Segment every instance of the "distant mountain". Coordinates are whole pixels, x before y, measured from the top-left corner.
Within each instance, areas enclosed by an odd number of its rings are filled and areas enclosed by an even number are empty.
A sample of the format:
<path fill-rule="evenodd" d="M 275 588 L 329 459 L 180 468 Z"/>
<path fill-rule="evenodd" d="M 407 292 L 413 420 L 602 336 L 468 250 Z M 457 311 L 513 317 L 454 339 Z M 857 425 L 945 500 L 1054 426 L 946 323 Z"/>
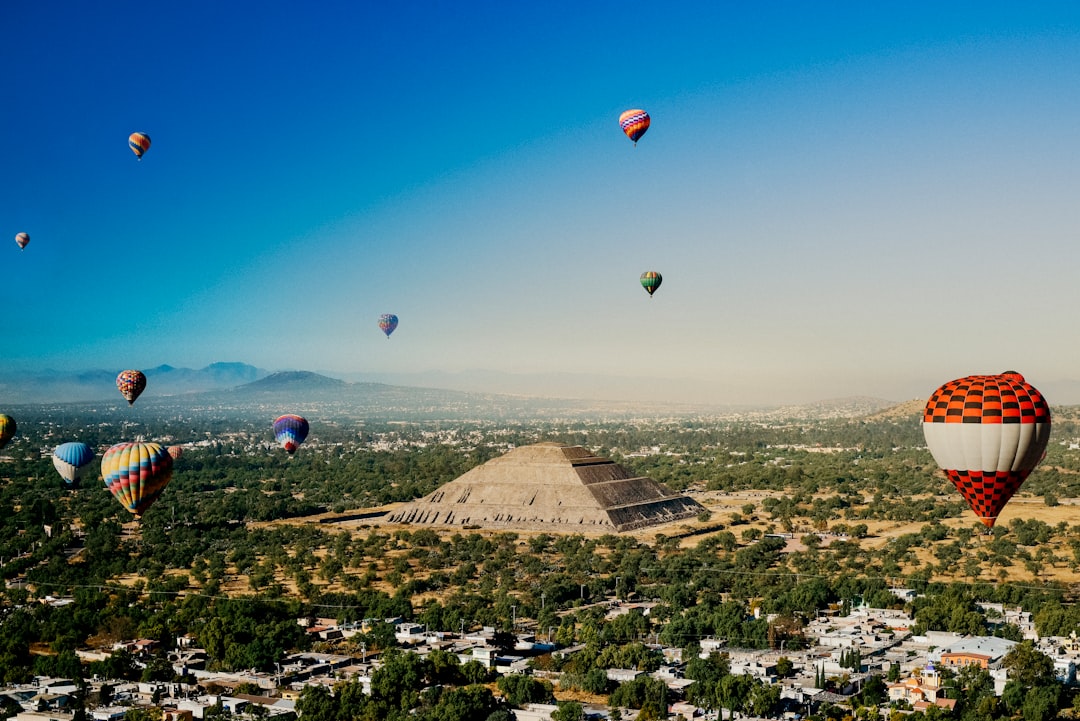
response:
<path fill-rule="evenodd" d="M 768 411 L 759 414 L 773 419 L 793 418 L 815 420 L 839 418 L 858 418 L 867 416 L 897 405 L 895 401 L 863 396 L 853 396 L 849 397 L 828 399 L 812 403 L 779 407 Z"/>
<path fill-rule="evenodd" d="M 46 369 L 41 371 L 12 374 L 0 378 L 0 399 L 7 404 L 115 401 L 120 400 L 115 384 L 115 378 L 121 369 L 66 372 Z M 265 377 L 269 372 L 243 363 L 227 362 L 212 364 L 198 370 L 179 368 L 166 364 L 142 370 L 147 377 L 147 387 L 142 396 L 146 399 L 227 389 Z"/>
<path fill-rule="evenodd" d="M 674 404 L 682 406 L 708 406 L 715 408 L 722 404 L 702 404 L 700 398 L 707 396 L 717 397 L 721 393 L 714 387 L 703 393 L 702 388 L 684 379 L 677 379 L 636 376 L 615 376 L 593 373 L 552 372 L 548 373 L 515 373 L 478 369 L 456 372 L 435 371 L 391 373 L 362 373 L 342 374 L 346 380 L 375 382 L 402 386 L 435 388 L 474 393 L 517 395 L 535 398 L 588 400 L 617 403 Z M 750 408 L 747 404 L 723 404 L 726 411 Z M 761 408 L 762 403 L 752 407 Z"/>
<path fill-rule="evenodd" d="M 926 403 L 926 399 L 913 399 L 908 401 L 885 408 L 866 416 L 866 420 L 870 421 L 889 420 L 898 420 L 907 418 L 918 419 L 921 423 L 921 419 Z"/>
<path fill-rule="evenodd" d="M 307 371 L 283 371 L 273 373 L 255 381 L 244 384 L 235 390 L 241 393 L 270 393 L 287 392 L 293 390 L 300 390 L 304 391 L 330 389 L 340 390 L 349 384 L 344 381 Z"/>

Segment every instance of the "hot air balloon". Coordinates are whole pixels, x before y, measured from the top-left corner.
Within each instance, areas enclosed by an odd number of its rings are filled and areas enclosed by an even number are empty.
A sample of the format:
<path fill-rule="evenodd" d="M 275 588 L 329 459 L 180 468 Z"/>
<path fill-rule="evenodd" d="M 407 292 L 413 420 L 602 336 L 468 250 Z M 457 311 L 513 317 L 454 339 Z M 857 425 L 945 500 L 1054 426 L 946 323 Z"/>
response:
<path fill-rule="evenodd" d="M 95 458 L 94 452 L 87 444 L 80 442 L 67 442 L 58 446 L 53 452 L 53 464 L 61 477 L 70 487 L 80 480 L 80 470 Z"/>
<path fill-rule="evenodd" d="M 648 293 L 650 298 L 660 286 L 662 282 L 662 277 L 660 273 L 653 271 L 645 271 L 640 277 L 640 282 L 643 287 Z"/>
<path fill-rule="evenodd" d="M 958 379 L 945 384 L 935 391 L 926 404 L 923 422 L 924 437 L 934 459 L 984 525 L 992 528 L 1002 509 L 1042 458 L 1050 435 L 1051 416 L 1047 402 L 1019 373 L 1010 371 L 999 375 L 976 375 Z"/>
<path fill-rule="evenodd" d="M 307 420 L 300 416 L 291 414 L 281 416 L 274 421 L 273 428 L 276 439 L 291 456 L 307 437 L 309 430 L 309 425 Z"/>
<path fill-rule="evenodd" d="M 101 471 L 105 486 L 124 507 L 138 518 L 158 499 L 172 477 L 173 459 L 160 444 L 151 442 L 118 443 L 104 453 L 101 463 Z"/>
<path fill-rule="evenodd" d="M 174 461 L 178 460 L 183 454 L 183 448 L 178 445 L 172 445 L 167 448 L 167 451 Z"/>
<path fill-rule="evenodd" d="M 20 249 L 24 249 L 30 241 L 30 236 L 26 232 L 21 232 L 15 235 L 15 241 Z"/>
<path fill-rule="evenodd" d="M 141 371 L 135 370 L 125 370 L 118 375 L 116 381 L 117 388 L 131 406 L 146 387 L 146 377 Z"/>
<path fill-rule="evenodd" d="M 384 314 L 379 317 L 378 324 L 379 328 L 384 332 L 388 339 L 398 325 L 398 317 L 393 314 Z"/>
<path fill-rule="evenodd" d="M 635 144 L 643 136 L 650 126 L 651 121 L 649 115 L 645 110 L 639 109 L 631 109 L 622 113 L 619 118 L 619 123 L 623 131 Z"/>
<path fill-rule="evenodd" d="M 150 138 L 147 134 L 139 132 L 134 132 L 129 137 L 129 146 L 136 155 L 139 160 L 149 148 L 151 143 Z"/>
<path fill-rule="evenodd" d="M 0 414 L 0 450 L 6 445 L 16 433 L 17 427 L 15 420 L 10 416 L 6 414 Z"/>

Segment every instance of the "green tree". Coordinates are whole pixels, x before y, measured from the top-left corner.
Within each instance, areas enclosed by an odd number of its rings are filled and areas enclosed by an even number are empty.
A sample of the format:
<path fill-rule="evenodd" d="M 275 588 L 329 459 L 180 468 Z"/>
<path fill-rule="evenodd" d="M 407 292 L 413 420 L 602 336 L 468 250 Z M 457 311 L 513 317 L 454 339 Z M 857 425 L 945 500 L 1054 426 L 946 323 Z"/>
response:
<path fill-rule="evenodd" d="M 497 687 L 510 705 L 520 708 L 529 703 L 548 703 L 553 697 L 553 690 L 551 684 L 531 677 L 519 674 L 510 674 L 498 678 Z"/>
<path fill-rule="evenodd" d="M 685 671 L 685 676 L 695 682 L 686 689 L 687 699 L 696 705 L 709 710 L 719 709 L 719 682 L 730 672 L 730 663 L 728 654 L 712 652 L 706 659 L 702 659 L 695 652 L 687 663 Z"/>
<path fill-rule="evenodd" d="M 1013 647 L 1006 655 L 1002 661 L 1002 666 L 1008 670 L 1010 680 L 1014 680 L 1025 689 L 1029 689 L 1039 686 L 1048 686 L 1057 683 L 1053 662 L 1050 658 L 1035 648 L 1032 641 L 1026 640 Z"/>
<path fill-rule="evenodd" d="M 460 673 L 463 679 L 469 684 L 478 684 L 485 683 L 490 677 L 490 671 L 484 664 L 477 660 L 471 660 L 460 666 Z"/>
<path fill-rule="evenodd" d="M 1037 686 L 1027 693 L 1021 707 L 1021 715 L 1024 721 L 1049 721 L 1057 716 L 1061 696 L 1061 689 L 1057 686 Z"/>
<path fill-rule="evenodd" d="M 754 716 L 772 718 L 780 703 L 780 685 L 762 682 L 755 679 L 752 684 L 749 695 L 747 706 L 747 711 Z"/>
<path fill-rule="evenodd" d="M 337 721 L 337 705 L 329 689 L 321 685 L 306 685 L 302 691 L 296 705 L 297 711 L 300 716 L 308 721 Z"/>
<path fill-rule="evenodd" d="M 419 705 L 419 693 L 427 684 L 431 675 L 431 663 L 417 654 L 392 649 L 384 654 L 382 666 L 372 674 L 371 689 L 371 699 L 388 713 L 392 711 L 405 712 Z"/>
<path fill-rule="evenodd" d="M 580 703 L 573 701 L 557 701 L 558 708 L 551 714 L 552 721 L 581 721 L 585 718 L 583 708 Z"/>
<path fill-rule="evenodd" d="M 499 709 L 499 704 L 490 690 L 481 686 L 471 685 L 464 687 L 451 688 L 440 691 L 433 703 L 416 714 L 415 718 L 425 721 L 472 721 L 488 718 Z"/>

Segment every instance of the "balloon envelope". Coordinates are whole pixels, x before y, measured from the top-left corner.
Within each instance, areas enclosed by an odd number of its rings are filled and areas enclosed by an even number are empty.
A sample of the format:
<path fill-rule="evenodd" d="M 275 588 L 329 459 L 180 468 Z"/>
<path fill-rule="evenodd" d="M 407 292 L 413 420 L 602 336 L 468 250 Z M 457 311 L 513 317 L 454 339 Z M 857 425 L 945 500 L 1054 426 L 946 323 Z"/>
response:
<path fill-rule="evenodd" d="M 0 414 L 0 450 L 6 445 L 16 433 L 17 427 L 15 420 L 10 416 L 6 414 Z"/>
<path fill-rule="evenodd" d="M 623 131 L 635 144 L 643 136 L 650 126 L 651 122 L 650 116 L 645 110 L 639 109 L 632 109 L 623 112 L 619 118 L 619 124 Z"/>
<path fill-rule="evenodd" d="M 129 137 L 129 146 L 136 155 L 140 161 L 142 156 L 149 148 L 151 143 L 150 138 L 147 134 L 139 132 L 134 132 Z"/>
<path fill-rule="evenodd" d="M 309 430 L 309 425 L 306 419 L 298 415 L 288 414 L 281 416 L 274 421 L 273 428 L 276 439 L 291 456 L 307 437 Z"/>
<path fill-rule="evenodd" d="M 178 445 L 172 445 L 167 448 L 167 451 L 174 461 L 179 459 L 183 454 L 183 448 Z"/>
<path fill-rule="evenodd" d="M 146 377 L 141 371 L 135 370 L 125 370 L 118 375 L 116 381 L 117 388 L 131 406 L 144 390 L 146 386 Z"/>
<path fill-rule="evenodd" d="M 159 443 L 134 442 L 114 445 L 102 456 L 101 471 L 105 486 L 124 508 L 138 517 L 142 515 L 160 496 L 172 478 L 173 459 Z"/>
<path fill-rule="evenodd" d="M 74 485 L 80 478 L 80 470 L 92 461 L 95 456 L 94 452 L 87 444 L 79 442 L 66 442 L 55 448 L 52 456 L 54 465 L 61 478 L 69 485 Z"/>
<path fill-rule="evenodd" d="M 15 241 L 20 249 L 24 249 L 30 241 L 30 237 L 26 232 L 21 232 L 15 235 Z"/>
<path fill-rule="evenodd" d="M 1048 404 L 1041 394 L 1018 373 L 1008 372 L 1003 374 L 969 376 L 946 383 L 934 392 L 926 404 L 923 422 L 924 437 L 934 459 L 984 525 L 991 529 L 1005 505 L 1043 457 L 1050 434 L 1051 419 Z"/>
<path fill-rule="evenodd" d="M 388 338 L 394 331 L 398 325 L 398 317 L 393 314 L 384 314 L 380 316 L 378 323 L 379 327 L 385 334 Z"/>
<path fill-rule="evenodd" d="M 645 271 L 640 277 L 640 282 L 643 287 L 648 293 L 651 298 L 653 293 L 659 288 L 662 282 L 662 278 L 661 274 L 654 271 Z"/>

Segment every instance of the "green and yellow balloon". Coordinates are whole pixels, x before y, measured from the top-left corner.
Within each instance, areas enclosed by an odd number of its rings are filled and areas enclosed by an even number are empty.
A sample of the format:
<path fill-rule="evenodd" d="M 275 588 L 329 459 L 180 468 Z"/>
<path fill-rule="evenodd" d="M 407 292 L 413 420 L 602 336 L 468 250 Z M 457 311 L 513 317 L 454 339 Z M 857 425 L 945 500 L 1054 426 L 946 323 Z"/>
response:
<path fill-rule="evenodd" d="M 662 282 L 662 277 L 660 273 L 653 271 L 645 271 L 640 277 L 640 282 L 643 287 L 651 297 L 660 286 Z"/>

